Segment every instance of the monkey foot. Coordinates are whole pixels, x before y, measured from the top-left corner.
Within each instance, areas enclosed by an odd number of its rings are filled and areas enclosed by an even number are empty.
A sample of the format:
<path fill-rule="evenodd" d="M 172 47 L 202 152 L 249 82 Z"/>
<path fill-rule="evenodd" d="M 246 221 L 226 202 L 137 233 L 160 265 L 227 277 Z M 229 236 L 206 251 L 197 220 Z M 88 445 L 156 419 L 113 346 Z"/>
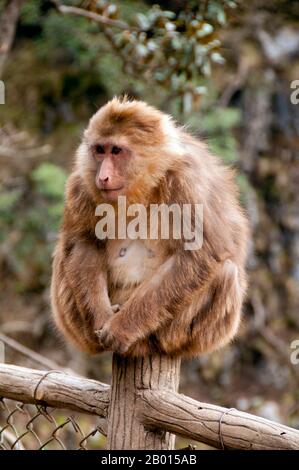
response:
<path fill-rule="evenodd" d="M 106 323 L 101 330 L 96 330 L 95 333 L 99 339 L 100 343 L 106 350 L 110 350 L 117 353 L 122 354 L 126 353 L 131 346 L 131 342 L 125 340 L 121 332 L 116 331 L 114 332 L 110 331 L 110 322 Z"/>

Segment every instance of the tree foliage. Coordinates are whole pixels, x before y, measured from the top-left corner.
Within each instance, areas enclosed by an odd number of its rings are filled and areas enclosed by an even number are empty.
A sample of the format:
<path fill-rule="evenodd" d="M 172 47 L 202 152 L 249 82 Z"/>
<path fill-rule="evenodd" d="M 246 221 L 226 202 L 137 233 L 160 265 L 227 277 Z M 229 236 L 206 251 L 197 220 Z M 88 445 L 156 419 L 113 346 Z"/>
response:
<path fill-rule="evenodd" d="M 193 1 L 186 3 L 185 7 L 176 12 L 162 9 L 159 5 L 155 5 L 150 8 L 132 15 L 124 21 L 121 9 L 117 3 L 113 3 L 106 0 L 90 0 L 85 8 L 81 8 L 58 4 L 57 9 L 63 13 L 75 14 L 83 17 L 91 13 L 90 19 L 98 24 L 113 50 L 122 58 L 125 73 L 140 77 L 148 83 L 161 86 L 168 90 L 170 95 L 180 97 L 184 114 L 197 107 L 200 98 L 206 89 L 200 81 L 211 74 L 211 68 L 214 63 L 222 64 L 224 60 L 220 50 L 220 42 L 216 31 L 226 23 L 228 12 L 236 7 L 236 2 L 229 0 L 210 0 L 206 2 L 197 2 Z"/>

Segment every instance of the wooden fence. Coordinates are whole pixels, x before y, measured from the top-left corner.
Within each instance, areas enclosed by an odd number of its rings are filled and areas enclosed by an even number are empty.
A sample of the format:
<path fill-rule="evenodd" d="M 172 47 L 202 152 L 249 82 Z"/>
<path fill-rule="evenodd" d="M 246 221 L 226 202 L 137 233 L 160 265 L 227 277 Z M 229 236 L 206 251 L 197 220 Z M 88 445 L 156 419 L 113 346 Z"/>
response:
<path fill-rule="evenodd" d="M 4 364 L 0 365 L 0 397 L 22 404 L 32 404 L 44 409 L 55 408 L 97 416 L 97 431 L 107 436 L 107 449 L 174 449 L 176 434 L 211 446 L 218 449 L 239 449 L 244 450 L 273 449 L 277 450 L 292 449 L 299 449 L 299 431 L 283 425 L 246 413 L 196 401 L 177 392 L 179 382 L 180 360 L 161 356 L 132 360 L 115 355 L 113 360 L 112 383 L 111 387 L 100 382 L 68 374 L 59 370 L 42 371 Z M 30 423 L 26 425 L 27 432 L 33 433 L 31 417 Z M 51 439 L 59 441 L 56 427 Z M 13 427 L 9 417 L 7 427 Z M 21 443 L 21 437 L 17 435 L 17 441 Z M 19 448 L 14 441 L 13 448 Z M 81 442 L 86 441 L 85 436 Z M 57 428 L 63 427 L 58 424 Z"/>

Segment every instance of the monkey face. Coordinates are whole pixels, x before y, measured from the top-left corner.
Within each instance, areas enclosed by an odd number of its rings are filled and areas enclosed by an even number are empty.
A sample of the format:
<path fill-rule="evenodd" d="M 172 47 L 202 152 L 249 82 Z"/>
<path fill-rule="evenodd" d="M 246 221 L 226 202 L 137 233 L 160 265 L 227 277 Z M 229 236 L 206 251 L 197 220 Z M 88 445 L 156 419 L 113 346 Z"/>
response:
<path fill-rule="evenodd" d="M 131 157 L 131 153 L 129 149 L 122 145 L 118 145 L 112 141 L 107 141 L 105 142 L 93 144 L 91 148 L 91 155 L 94 160 L 96 169 L 95 176 L 95 184 L 104 199 L 109 200 L 116 200 L 120 195 L 124 195 L 126 192 L 128 176 L 128 168 Z"/>
<path fill-rule="evenodd" d="M 89 192 L 97 203 L 101 200 L 116 201 L 119 196 L 126 196 L 130 203 L 150 201 L 151 194 L 158 185 L 168 169 L 172 166 L 179 153 L 175 128 L 169 117 L 142 102 L 130 101 L 125 98 L 121 101 L 114 99 L 98 111 L 91 119 L 88 127 L 84 134 L 84 140 L 78 152 L 77 164 L 85 182 Z"/>

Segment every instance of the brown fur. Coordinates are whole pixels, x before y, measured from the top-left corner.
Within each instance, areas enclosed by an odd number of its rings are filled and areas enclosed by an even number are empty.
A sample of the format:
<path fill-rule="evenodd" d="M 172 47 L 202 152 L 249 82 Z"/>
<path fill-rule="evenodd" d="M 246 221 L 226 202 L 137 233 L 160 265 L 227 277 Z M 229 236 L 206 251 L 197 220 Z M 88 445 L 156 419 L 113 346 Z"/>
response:
<path fill-rule="evenodd" d="M 172 355 L 193 356 L 221 347 L 235 336 L 237 331 L 246 285 L 245 265 L 248 236 L 248 222 L 238 202 L 238 193 L 232 170 L 223 166 L 218 158 L 211 155 L 204 144 L 177 127 L 167 116 L 142 102 L 115 99 L 93 115 L 77 155 L 76 165 L 67 183 L 64 219 L 54 257 L 52 287 L 52 302 L 56 323 L 66 336 L 81 348 L 91 353 L 108 349 L 134 356 L 147 355 L 158 351 Z M 117 240 L 99 241 L 95 235 L 95 207 L 104 200 L 94 182 L 96 167 L 90 154 L 92 145 L 106 140 L 129 148 L 132 155 L 122 172 L 126 183 L 125 193 L 129 203 L 202 203 L 204 208 L 204 236 L 202 249 L 192 251 L 184 250 L 184 240 L 140 240 L 136 242 Z M 117 255 L 125 243 L 129 251 L 123 259 Z M 111 306 L 116 303 L 122 304 L 120 310 L 115 314 Z M 148 253 L 156 254 L 153 258 Z"/>

